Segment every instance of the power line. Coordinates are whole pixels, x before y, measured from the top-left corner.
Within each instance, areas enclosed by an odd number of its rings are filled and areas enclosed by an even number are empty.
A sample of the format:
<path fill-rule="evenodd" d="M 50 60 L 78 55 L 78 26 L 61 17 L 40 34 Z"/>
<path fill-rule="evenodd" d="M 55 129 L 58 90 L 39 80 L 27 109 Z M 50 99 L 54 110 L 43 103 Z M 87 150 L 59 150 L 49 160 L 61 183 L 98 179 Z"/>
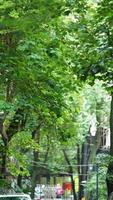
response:
<path fill-rule="evenodd" d="M 89 164 L 81 164 L 67 165 L 62 165 L 58 164 L 61 166 L 67 167 L 65 166 L 70 167 L 68 166 L 77 167 L 85 167 L 90 166 L 88 167 L 93 166 L 97 166 L 97 164 L 91 164 L 93 163 Z M 38 162 L 30 160 L 27 160 L 33 163 L 35 163 L 41 165 L 41 164 L 47 166 L 47 163 L 42 162 Z M 56 165 L 55 163 L 54 165 Z"/>

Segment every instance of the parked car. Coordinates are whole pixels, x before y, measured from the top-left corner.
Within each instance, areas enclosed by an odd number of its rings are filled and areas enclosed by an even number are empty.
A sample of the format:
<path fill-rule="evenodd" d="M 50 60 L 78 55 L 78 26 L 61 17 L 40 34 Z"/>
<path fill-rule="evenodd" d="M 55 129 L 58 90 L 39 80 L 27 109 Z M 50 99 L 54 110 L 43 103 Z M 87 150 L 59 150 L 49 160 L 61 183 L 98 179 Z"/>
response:
<path fill-rule="evenodd" d="M 30 196 L 26 194 L 2 194 L 4 195 L 0 195 L 0 200 L 31 200 Z"/>

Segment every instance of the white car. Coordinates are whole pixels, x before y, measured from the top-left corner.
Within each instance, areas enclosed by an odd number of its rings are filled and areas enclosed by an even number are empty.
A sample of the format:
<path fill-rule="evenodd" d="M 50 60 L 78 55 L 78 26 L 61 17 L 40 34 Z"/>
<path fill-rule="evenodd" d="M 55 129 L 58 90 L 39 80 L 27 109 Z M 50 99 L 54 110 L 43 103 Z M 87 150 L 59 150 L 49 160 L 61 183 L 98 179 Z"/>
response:
<path fill-rule="evenodd" d="M 2 194 L 4 195 L 0 195 L 0 200 L 31 200 L 30 196 L 26 194 Z"/>

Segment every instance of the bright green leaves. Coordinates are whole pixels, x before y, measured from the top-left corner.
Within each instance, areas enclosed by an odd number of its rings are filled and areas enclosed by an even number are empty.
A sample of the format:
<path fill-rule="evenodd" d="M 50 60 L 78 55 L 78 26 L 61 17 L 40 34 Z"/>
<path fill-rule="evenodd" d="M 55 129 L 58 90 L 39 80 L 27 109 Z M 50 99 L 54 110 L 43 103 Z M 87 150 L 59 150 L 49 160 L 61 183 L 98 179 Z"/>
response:
<path fill-rule="evenodd" d="M 0 5 L 0 9 L 3 10 L 10 8 L 11 8 L 15 5 L 14 4 L 13 2 L 9 0 L 10 1 L 1 0 Z"/>
<path fill-rule="evenodd" d="M 35 149 L 39 149 L 39 147 L 37 143 L 33 140 L 30 132 L 28 131 L 23 131 L 16 133 L 14 137 L 12 139 L 10 143 L 11 145 L 11 149 L 12 147 L 14 152 L 15 152 L 17 147 L 18 151 L 21 150 L 22 150 L 22 148 L 26 151 L 27 149 L 30 150 L 30 148 Z M 16 143 L 16 147 L 15 145 Z"/>
<path fill-rule="evenodd" d="M 74 89 L 75 79 L 71 70 L 65 61 L 63 54 L 69 46 L 65 47 L 63 39 L 66 31 L 63 33 L 62 18 L 63 10 L 66 2 L 53 0 L 54 1 L 26 1 L 28 0 L 20 1 L 11 1 L 1 1 L 2 16 L 1 20 L 2 24 L 1 37 L 1 42 L 0 47 L 3 52 L 1 55 L 0 74 L 2 78 L 0 91 L 3 96 L 1 100 L 1 108 L 5 109 L 6 119 L 4 123 L 4 127 L 8 140 L 7 146 L 9 153 L 7 156 L 7 165 L 13 175 L 17 174 L 28 174 L 27 161 L 29 152 L 32 160 L 32 151 L 40 151 L 40 149 L 35 149 L 36 139 L 32 140 L 31 136 L 34 130 L 39 126 L 41 126 L 40 134 L 45 134 L 55 135 L 55 125 L 58 118 L 62 117 L 67 124 L 68 129 L 71 123 L 69 112 L 63 114 L 62 110 L 67 106 L 65 100 L 65 95 Z M 13 111 L 9 107 L 9 113 L 7 113 L 7 104 L 11 104 L 9 103 L 16 105 Z M 67 131 L 68 136 L 69 138 L 69 131 Z M 12 2 L 9 6 L 8 2 Z M 11 166 L 11 159 L 13 160 Z M 22 167 L 23 171 L 20 171 Z M 67 115 L 65 119 L 65 114 Z"/>
<path fill-rule="evenodd" d="M 0 108 L 1 112 L 4 112 L 10 110 L 11 106 L 10 103 L 5 102 L 7 101 L 0 100 Z"/>
<path fill-rule="evenodd" d="M 39 150 L 39 146 L 31 137 L 31 133 L 27 131 L 24 131 L 16 133 L 12 139 L 9 144 L 9 148 L 8 152 L 9 154 L 10 160 L 8 164 L 8 167 L 12 175 L 14 175 L 18 176 L 18 174 L 25 175 L 29 175 L 29 163 L 32 163 L 31 160 L 32 159 L 31 154 L 31 150 Z"/>
<path fill-rule="evenodd" d="M 88 80 L 90 84 L 93 84 L 95 79 L 97 78 L 104 81 L 109 88 L 109 84 L 112 80 L 113 75 L 112 72 L 112 47 L 113 45 L 112 40 L 113 36 L 112 25 L 112 2 L 107 1 L 103 1 L 95 3 L 91 2 L 88 3 L 88 7 L 86 9 L 86 13 L 84 13 L 83 16 L 81 11 L 81 17 L 76 21 L 75 25 L 76 29 L 77 47 L 74 52 L 75 60 L 73 57 L 72 59 L 73 65 L 74 72 L 78 74 L 78 78 L 82 80 Z"/>
<path fill-rule="evenodd" d="M 29 175 L 31 165 L 30 160 L 32 161 L 34 151 L 39 153 L 39 161 L 43 162 L 47 162 L 49 169 L 52 161 L 57 165 L 56 158 L 57 156 L 58 166 L 53 166 L 52 170 L 57 171 L 61 162 L 65 163 L 62 151 L 63 148 L 67 148 L 68 144 L 73 149 L 78 144 L 80 144 L 84 141 L 89 129 L 90 123 L 90 117 L 97 112 L 101 114 L 98 105 L 102 104 L 101 106 L 102 110 L 105 104 L 101 102 L 106 98 L 99 84 L 93 88 L 89 86 L 84 86 L 83 90 L 80 90 L 83 85 L 82 80 L 89 78 L 90 83 L 94 82 L 94 78 L 100 75 L 100 78 L 103 78 L 101 72 L 105 71 L 104 60 L 100 61 L 103 56 L 108 56 L 108 51 L 102 49 L 106 38 L 105 34 L 101 37 L 100 31 L 99 34 L 94 19 L 96 14 L 95 7 L 93 13 L 93 7 L 85 1 L 41 0 L 35 0 L 31 1 L 27 0 L 5 1 L 1 1 L 0 9 L 2 15 L 1 20 L 2 25 L 1 34 L 1 42 L 0 47 L 3 53 L 0 54 L 0 95 L 0 110 L 5 112 L 6 117 L 3 125 L 8 137 L 8 142 L 7 147 L 8 151 L 7 158 L 7 165 L 10 172 L 14 175 Z M 106 60 L 110 75 L 112 73 L 111 66 L 113 60 Z M 74 154 L 72 151 L 69 155 L 71 160 L 75 165 Z M 33 133 L 39 128 L 39 136 L 33 138 Z M 60 150 L 55 158 L 54 155 L 59 148 Z M 99 64 L 104 65 L 101 69 Z M 103 94 L 103 99 L 99 96 Z M 113 50 L 109 48 L 109 52 Z M 3 142 L 1 136 L 1 144 Z M 93 26 L 91 23 L 93 20 Z"/>

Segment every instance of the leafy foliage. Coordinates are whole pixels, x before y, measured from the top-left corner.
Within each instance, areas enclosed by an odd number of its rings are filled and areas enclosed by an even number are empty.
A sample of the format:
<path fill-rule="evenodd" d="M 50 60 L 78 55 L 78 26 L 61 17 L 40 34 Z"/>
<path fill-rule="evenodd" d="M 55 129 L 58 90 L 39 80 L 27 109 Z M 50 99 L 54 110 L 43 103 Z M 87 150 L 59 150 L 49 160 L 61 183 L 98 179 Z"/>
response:
<path fill-rule="evenodd" d="M 9 173 L 17 177 L 19 175 L 32 175 L 32 170 L 35 165 L 36 174 L 38 170 L 43 165 L 50 171 L 58 173 L 60 170 L 68 171 L 62 150 L 66 150 L 69 159 L 71 164 L 75 165 L 77 162 L 76 156 L 77 152 L 76 148 L 78 144 L 81 145 L 85 140 L 93 120 L 95 121 L 95 126 L 99 125 L 108 127 L 108 117 L 109 103 L 110 99 L 107 92 L 102 87 L 104 84 L 112 93 L 112 79 L 113 75 L 112 64 L 112 10 L 113 2 L 104 0 L 100 1 L 84 0 L 77 1 L 63 0 L 39 0 L 38 2 L 35 0 L 15 0 L 1 0 L 0 5 L 0 11 L 1 15 L 0 24 L 0 81 L 0 147 L 1 151 L 0 160 L 0 164 L 2 169 L 1 174 L 6 178 L 7 167 Z M 37 161 L 33 161 L 35 152 L 38 156 Z M 5 162 L 5 166 L 1 165 Z M 97 79 L 102 81 L 95 81 Z"/>

